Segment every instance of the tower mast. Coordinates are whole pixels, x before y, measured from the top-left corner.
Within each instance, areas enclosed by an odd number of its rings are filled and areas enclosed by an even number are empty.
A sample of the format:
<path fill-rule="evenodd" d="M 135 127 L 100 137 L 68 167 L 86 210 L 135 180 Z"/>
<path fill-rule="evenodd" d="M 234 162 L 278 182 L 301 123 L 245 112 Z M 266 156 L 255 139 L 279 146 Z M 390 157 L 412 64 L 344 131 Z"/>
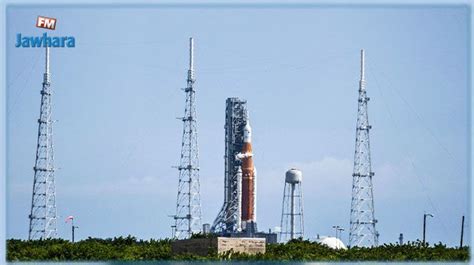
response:
<path fill-rule="evenodd" d="M 371 127 L 368 120 L 368 106 L 369 97 L 367 97 L 365 75 L 365 61 L 364 50 L 361 50 L 360 74 L 359 89 L 358 108 L 356 134 L 355 152 L 353 174 L 352 195 L 350 221 L 349 246 L 370 247 L 378 245 L 378 233 L 375 226 L 377 222 L 374 213 L 374 203 L 372 177 L 375 175 L 371 168 L 371 159 L 370 150 L 369 131 Z"/>
<path fill-rule="evenodd" d="M 193 55 L 194 45 L 193 38 L 189 38 L 189 68 L 187 78 L 187 86 L 184 90 L 186 94 L 185 113 L 182 119 L 183 123 L 183 130 L 180 165 L 178 166 L 179 174 L 178 194 L 177 197 L 174 234 L 174 238 L 180 239 L 189 238 L 193 233 L 197 233 L 201 231 L 201 211 L 200 194 L 199 171 L 199 155 L 197 139 L 197 126 L 195 100 L 194 77 L 194 60 Z"/>
<path fill-rule="evenodd" d="M 29 217 L 29 234 L 28 239 L 32 240 L 52 238 L 57 236 L 57 229 L 56 224 L 57 218 L 56 197 L 54 170 L 54 157 L 52 137 L 53 133 L 51 114 L 51 98 L 52 94 L 50 77 L 49 58 L 50 47 L 46 47 L 45 56 L 45 69 L 41 93 L 41 99 L 40 116 L 38 120 L 38 129 L 36 155 L 34 170 L 34 178 L 32 195 L 31 210 Z"/>

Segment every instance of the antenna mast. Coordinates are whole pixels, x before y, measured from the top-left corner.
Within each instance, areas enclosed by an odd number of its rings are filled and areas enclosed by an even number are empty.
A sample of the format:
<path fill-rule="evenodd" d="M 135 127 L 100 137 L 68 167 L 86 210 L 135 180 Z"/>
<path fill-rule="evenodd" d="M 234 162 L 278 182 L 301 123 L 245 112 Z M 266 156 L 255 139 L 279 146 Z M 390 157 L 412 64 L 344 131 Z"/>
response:
<path fill-rule="evenodd" d="M 45 58 L 45 72 L 43 77 L 43 81 L 41 93 L 41 99 L 40 116 L 38 120 L 38 131 L 36 156 L 34 170 L 34 178 L 32 195 L 31 210 L 29 217 L 29 240 L 34 240 L 51 238 L 57 236 L 57 229 L 56 224 L 57 218 L 56 199 L 54 158 L 52 137 L 53 133 L 51 114 L 51 88 L 49 62 L 49 47 L 46 47 Z"/>
<path fill-rule="evenodd" d="M 199 233 L 201 230 L 201 211 L 200 194 L 199 171 L 199 159 L 197 137 L 197 128 L 194 84 L 195 80 L 194 76 L 193 55 L 193 51 L 194 47 L 193 38 L 189 38 L 189 67 L 187 81 L 187 86 L 184 90 L 186 94 L 185 113 L 184 117 L 182 118 L 183 124 L 182 144 L 180 164 L 178 168 L 179 172 L 179 179 L 177 199 L 174 232 L 174 238 L 179 239 L 189 238 L 194 233 Z"/>
<path fill-rule="evenodd" d="M 361 65 L 359 87 L 358 109 L 356 133 L 356 138 L 353 175 L 352 195 L 350 221 L 349 246 L 370 247 L 378 245 L 378 233 L 375 226 L 377 222 L 374 213 L 374 203 L 372 179 L 374 175 L 371 168 L 371 159 L 370 150 L 369 131 L 371 127 L 368 120 L 368 106 L 369 97 L 367 97 L 365 86 L 366 85 L 365 76 L 365 61 L 364 50 L 361 50 Z"/>

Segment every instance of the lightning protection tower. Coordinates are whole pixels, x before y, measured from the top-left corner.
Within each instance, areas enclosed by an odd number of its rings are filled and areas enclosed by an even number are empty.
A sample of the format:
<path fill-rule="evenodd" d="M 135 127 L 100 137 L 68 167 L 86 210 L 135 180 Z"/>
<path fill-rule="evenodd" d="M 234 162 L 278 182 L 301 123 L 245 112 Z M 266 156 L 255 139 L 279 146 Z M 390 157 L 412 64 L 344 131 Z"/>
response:
<path fill-rule="evenodd" d="M 365 86 L 366 85 L 364 73 L 364 50 L 361 50 L 361 67 L 359 87 L 358 110 L 357 118 L 356 137 L 353 174 L 352 195 L 350 221 L 349 246 L 354 247 L 370 247 L 378 245 L 378 233 L 376 229 L 376 225 L 377 221 L 374 214 L 374 202 L 372 178 L 374 174 L 371 169 L 371 161 L 369 135 L 369 131 L 371 127 L 368 120 L 368 99 Z"/>
<path fill-rule="evenodd" d="M 46 47 L 45 60 L 45 72 L 43 77 L 43 81 L 41 95 L 40 116 L 38 120 L 38 129 L 36 155 L 34 170 L 34 176 L 31 207 L 31 211 L 29 215 L 29 240 L 34 240 L 52 238 L 57 236 L 57 228 L 56 226 L 57 218 L 55 180 L 54 173 L 55 171 L 54 166 L 53 143 L 52 138 L 53 132 L 51 114 L 52 110 L 51 99 L 52 94 L 51 85 L 49 63 L 49 47 Z"/>
<path fill-rule="evenodd" d="M 199 171 L 199 159 L 197 137 L 197 127 L 194 82 L 195 82 L 193 64 L 193 38 L 189 38 L 189 67 L 187 81 L 187 86 L 184 90 L 186 94 L 185 111 L 184 117 L 180 119 L 183 121 L 183 128 L 180 165 L 178 166 L 179 174 L 179 179 L 176 209 L 174 232 L 174 238 L 179 239 L 189 238 L 194 233 L 199 233 L 201 230 L 201 213 L 200 194 Z"/>
<path fill-rule="evenodd" d="M 304 236 L 303 206 L 302 183 L 302 171 L 295 169 L 291 169 L 286 172 L 285 179 L 285 183 L 282 208 L 281 224 L 280 241 L 285 242 L 289 240 L 298 238 Z"/>

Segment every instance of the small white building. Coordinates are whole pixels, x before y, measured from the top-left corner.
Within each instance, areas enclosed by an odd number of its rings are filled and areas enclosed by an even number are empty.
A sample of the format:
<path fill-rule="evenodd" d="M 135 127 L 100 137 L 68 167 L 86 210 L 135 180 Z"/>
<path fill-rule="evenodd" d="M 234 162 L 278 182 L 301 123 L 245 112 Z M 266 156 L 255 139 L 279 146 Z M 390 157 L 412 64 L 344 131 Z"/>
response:
<path fill-rule="evenodd" d="M 329 248 L 336 249 L 342 249 L 346 250 L 347 248 L 341 240 L 335 237 L 327 237 L 323 236 L 317 239 L 316 238 L 316 242 L 328 246 Z"/>

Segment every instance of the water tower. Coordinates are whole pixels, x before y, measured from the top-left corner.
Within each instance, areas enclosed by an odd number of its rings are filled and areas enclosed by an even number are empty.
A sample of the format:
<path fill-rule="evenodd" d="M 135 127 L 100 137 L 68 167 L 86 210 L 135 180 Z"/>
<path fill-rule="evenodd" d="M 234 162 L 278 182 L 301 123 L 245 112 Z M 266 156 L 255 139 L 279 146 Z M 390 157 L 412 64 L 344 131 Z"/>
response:
<path fill-rule="evenodd" d="M 286 172 L 285 179 L 285 183 L 283 199 L 282 210 L 281 224 L 280 241 L 285 242 L 292 239 L 303 237 L 304 232 L 303 211 L 302 182 L 302 172 L 297 169 L 291 169 Z"/>

